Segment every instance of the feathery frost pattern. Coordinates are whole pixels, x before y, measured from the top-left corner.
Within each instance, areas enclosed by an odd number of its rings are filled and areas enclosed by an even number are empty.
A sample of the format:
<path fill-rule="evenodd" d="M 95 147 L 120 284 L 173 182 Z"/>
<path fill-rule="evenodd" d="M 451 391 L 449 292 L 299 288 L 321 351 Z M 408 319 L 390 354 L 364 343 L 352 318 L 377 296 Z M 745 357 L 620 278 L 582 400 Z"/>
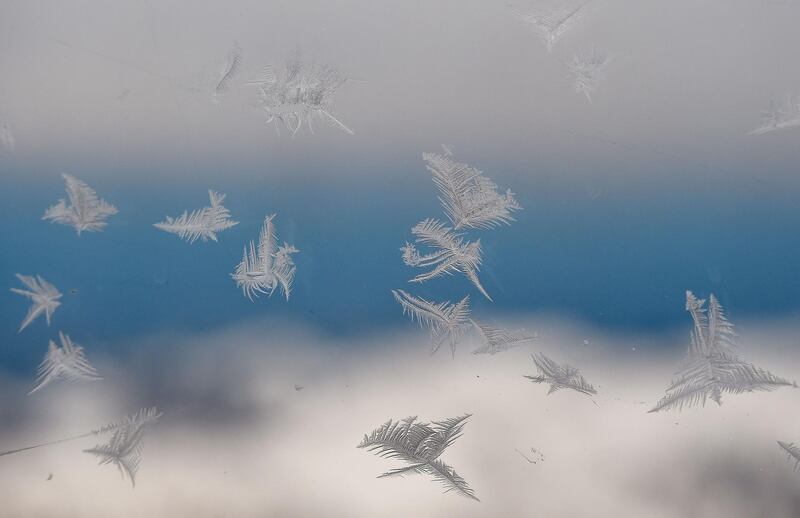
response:
<path fill-rule="evenodd" d="M 410 417 L 398 422 L 390 420 L 364 438 L 358 446 L 385 458 L 400 460 L 410 465 L 383 473 L 379 478 L 415 474 L 428 474 L 445 487 L 444 492 L 455 492 L 478 501 L 474 491 L 456 471 L 439 459 L 445 449 L 454 443 L 462 434 L 464 425 L 470 414 L 431 423 L 417 422 L 417 417 Z"/>
<path fill-rule="evenodd" d="M 597 393 L 595 388 L 584 379 L 578 369 L 568 364 L 560 365 L 542 353 L 531 355 L 540 375 L 534 376 L 526 375 L 525 377 L 536 383 L 548 383 L 551 385 L 548 391 L 548 395 L 561 389 L 571 389 L 587 395 L 593 395 Z"/>
<path fill-rule="evenodd" d="M 721 405 L 723 392 L 734 394 L 757 391 L 770 391 L 782 386 L 796 386 L 796 384 L 739 359 L 733 351 L 734 342 L 736 335 L 732 325 L 725 316 L 721 305 L 713 294 L 709 298 L 708 310 L 705 306 L 705 300 L 696 298 L 691 291 L 686 291 L 686 310 L 691 314 L 694 326 L 691 335 L 691 342 L 683 366 L 673 379 L 664 396 L 650 412 L 702 405 L 709 399 Z"/>
<path fill-rule="evenodd" d="M 779 104 L 771 99 L 768 109 L 762 112 L 761 124 L 755 129 L 747 133 L 750 135 L 758 135 L 768 133 L 782 129 L 800 126 L 800 99 L 791 96 L 787 96 L 783 103 Z"/>
<path fill-rule="evenodd" d="M 27 276 L 17 273 L 16 276 L 29 290 L 25 290 L 16 288 L 11 288 L 12 292 L 26 297 L 31 300 L 31 305 L 26 316 L 22 322 L 19 330 L 20 332 L 42 314 L 45 314 L 47 325 L 50 325 L 52 315 L 60 304 L 59 300 L 62 296 L 58 289 L 38 275 L 34 276 Z"/>
<path fill-rule="evenodd" d="M 102 379 L 94 368 L 84 356 L 83 348 L 72 341 L 69 336 L 59 332 L 59 337 L 61 344 L 60 348 L 51 340 L 45 357 L 39 367 L 35 386 L 28 394 L 32 394 L 40 390 L 52 382 L 61 379 L 71 382 L 84 381 L 93 381 Z"/>
<path fill-rule="evenodd" d="M 107 224 L 105 220 L 110 216 L 117 213 L 117 209 L 105 201 L 98 198 L 96 192 L 81 180 L 67 174 L 61 174 L 65 181 L 69 204 L 63 198 L 56 204 L 47 209 L 42 219 L 57 223 L 74 226 L 79 236 L 85 231 L 101 231 Z"/>
<path fill-rule="evenodd" d="M 545 43 L 548 52 L 551 52 L 557 41 L 562 37 L 578 18 L 587 1 L 575 7 L 563 7 L 552 10 L 548 12 L 543 12 L 538 10 L 526 14 L 516 11 L 514 13 L 518 19 L 529 25 L 538 33 Z"/>
<path fill-rule="evenodd" d="M 217 241 L 217 233 L 232 227 L 239 223 L 230 219 L 230 211 L 222 205 L 226 196 L 209 189 L 210 206 L 189 213 L 185 211 L 180 217 L 174 219 L 168 216 L 164 222 L 153 224 L 156 228 L 176 235 L 190 243 L 194 243 L 197 239 Z"/>
<path fill-rule="evenodd" d="M 589 101 L 592 102 L 592 93 L 604 78 L 604 71 L 610 59 L 605 55 L 598 53 L 593 47 L 589 52 L 575 55 L 572 61 L 566 64 L 568 71 L 575 92 L 584 94 Z"/>
<path fill-rule="evenodd" d="M 465 296 L 462 300 L 455 304 L 449 302 L 437 303 L 427 301 L 413 296 L 402 290 L 392 290 L 395 300 L 401 304 L 404 314 L 410 314 L 412 321 L 417 320 L 421 326 L 429 328 L 432 344 L 431 354 L 435 354 L 444 342 L 448 342 L 450 347 L 452 356 L 454 357 L 457 343 L 464 334 L 470 324 L 469 311 L 469 296 Z"/>
<path fill-rule="evenodd" d="M 493 355 L 522 345 L 533 341 L 537 338 L 535 334 L 529 334 L 523 331 L 509 331 L 489 326 L 471 319 L 470 320 L 482 340 L 482 345 L 473 351 L 473 354 L 488 354 Z"/>
<path fill-rule="evenodd" d="M 258 246 L 251 240 L 249 249 L 245 247 L 242 259 L 232 276 L 245 295 L 252 300 L 252 297 L 263 293 L 270 296 L 278 287 L 288 301 L 295 274 L 296 268 L 292 260 L 291 255 L 299 251 L 293 246 L 286 243 L 278 247 L 273 220 L 277 215 L 273 214 L 266 217 L 259 239 Z"/>
<path fill-rule="evenodd" d="M 794 463 L 794 469 L 796 470 L 800 469 L 800 448 L 793 443 L 789 443 L 778 441 L 777 442 L 780 448 L 787 454 L 787 458 Z"/>
<path fill-rule="evenodd" d="M 247 83 L 255 85 L 259 88 L 259 102 L 267 117 L 267 123 L 275 123 L 279 132 L 281 125 L 293 136 L 305 125 L 313 133 L 313 123 L 315 119 L 323 121 L 339 128 L 350 134 L 354 132 L 333 115 L 333 97 L 339 88 L 347 81 L 347 77 L 342 75 L 334 68 L 327 66 L 307 66 L 296 57 L 288 61 L 282 70 L 277 70 L 271 66 L 265 66 L 260 77 Z"/>
<path fill-rule="evenodd" d="M 100 465 L 113 464 L 118 468 L 123 478 L 128 477 L 135 487 L 135 477 L 140 464 L 144 438 L 147 428 L 154 424 L 162 414 L 154 407 L 146 409 L 142 409 L 135 414 L 127 416 L 117 422 L 93 432 L 95 435 L 106 432 L 112 432 L 109 442 L 83 451 L 98 456 Z"/>
<path fill-rule="evenodd" d="M 497 185 L 488 178 L 479 170 L 466 164 L 457 162 L 451 158 L 451 153 L 445 147 L 445 154 L 431 153 L 423 153 L 423 158 L 429 171 L 433 174 L 433 179 L 439 191 L 439 199 L 447 216 L 457 230 L 464 228 L 488 229 L 515 221 L 511 212 L 521 209 L 510 189 L 503 196 L 497 192 Z"/>
<path fill-rule="evenodd" d="M 238 74 L 241 64 L 242 56 L 242 51 L 238 43 L 234 43 L 233 47 L 229 52 L 223 64 L 219 74 L 219 79 L 214 89 L 215 98 L 224 95 L 230 88 L 231 83 L 236 75 Z"/>
<path fill-rule="evenodd" d="M 453 232 L 451 228 L 438 220 L 429 218 L 417 224 L 411 231 L 416 237 L 416 242 L 434 248 L 433 252 L 423 255 L 419 251 L 413 244 L 407 242 L 401 249 L 404 263 L 409 266 L 423 268 L 433 268 L 429 271 L 418 275 L 409 282 L 423 282 L 442 275 L 459 272 L 465 275 L 487 299 L 492 300 L 480 282 L 477 274 L 481 264 L 481 249 L 480 240 L 473 242 L 464 242 L 461 234 Z"/>

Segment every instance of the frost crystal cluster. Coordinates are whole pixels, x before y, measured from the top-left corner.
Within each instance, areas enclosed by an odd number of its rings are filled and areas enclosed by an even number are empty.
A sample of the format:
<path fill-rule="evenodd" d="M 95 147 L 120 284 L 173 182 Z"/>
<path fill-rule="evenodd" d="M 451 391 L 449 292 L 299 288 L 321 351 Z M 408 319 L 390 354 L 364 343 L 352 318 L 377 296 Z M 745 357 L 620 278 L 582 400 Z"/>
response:
<path fill-rule="evenodd" d="M 57 204 L 47 209 L 42 219 L 57 223 L 74 226 L 79 236 L 85 231 L 101 231 L 107 224 L 105 220 L 110 216 L 117 213 L 117 209 L 106 201 L 99 199 L 95 191 L 82 181 L 67 174 L 61 174 L 66 184 L 66 189 L 69 203 L 62 198 Z"/>
<path fill-rule="evenodd" d="M 584 94 L 589 101 L 592 102 L 592 93 L 597 87 L 604 77 L 604 70 L 608 63 L 609 59 L 592 48 L 590 52 L 575 55 L 572 61 L 566 64 L 575 92 Z"/>
<path fill-rule="evenodd" d="M 353 135 L 353 131 L 333 115 L 333 97 L 338 90 L 348 79 L 330 66 L 306 66 L 300 59 L 294 58 L 289 60 L 283 68 L 279 70 L 271 66 L 265 67 L 260 77 L 248 83 L 258 86 L 259 103 L 266 115 L 268 124 L 275 123 L 278 130 L 282 125 L 293 137 L 305 125 L 313 133 L 315 120 L 325 121 Z"/>
<path fill-rule="evenodd" d="M 783 103 L 779 104 L 772 100 L 767 110 L 762 112 L 761 124 L 755 129 L 747 133 L 750 135 L 758 135 L 768 133 L 782 129 L 800 126 L 800 99 L 790 96 L 788 96 Z"/>
<path fill-rule="evenodd" d="M 536 10 L 527 14 L 515 11 L 515 15 L 523 22 L 529 25 L 538 33 L 545 43 L 548 51 L 551 52 L 556 43 L 570 28 L 578 18 L 581 11 L 588 1 L 576 7 L 561 7 L 547 11 Z"/>
<path fill-rule="evenodd" d="M 51 339 L 47 354 L 39 367 L 35 386 L 28 394 L 32 394 L 40 390 L 53 381 L 61 379 L 71 382 L 82 381 L 92 381 L 101 379 L 97 372 L 84 356 L 82 347 L 73 343 L 69 336 L 59 332 L 61 345 L 60 349 Z"/>
<path fill-rule="evenodd" d="M 392 290 L 395 300 L 402 305 L 404 315 L 409 314 L 412 320 L 418 321 L 421 326 L 427 327 L 430 331 L 432 346 L 431 354 L 436 353 L 444 342 L 448 342 L 452 355 L 454 356 L 458 339 L 464 335 L 470 324 L 469 313 L 469 296 L 465 296 L 462 300 L 455 304 L 449 302 L 437 303 L 427 301 L 413 296 L 402 290 Z"/>
<path fill-rule="evenodd" d="M 425 219 L 410 230 L 416 237 L 416 242 L 433 248 L 432 252 L 422 255 L 413 243 L 407 243 L 401 248 L 404 263 L 408 266 L 433 269 L 415 276 L 410 282 L 423 282 L 442 275 L 460 272 L 468 278 L 487 299 L 492 300 L 478 279 L 477 273 L 481 264 L 481 248 L 480 241 L 470 242 L 464 242 L 461 234 L 454 233 L 450 227 L 435 219 Z"/>
<path fill-rule="evenodd" d="M 58 289 L 38 275 L 34 277 L 22 275 L 18 273 L 16 276 L 29 290 L 25 290 L 11 287 L 11 291 L 28 298 L 32 301 L 26 316 L 22 322 L 19 331 L 21 331 L 42 314 L 45 314 L 47 325 L 50 325 L 52 315 L 61 303 L 59 300 L 62 296 Z"/>
<path fill-rule="evenodd" d="M 799 447 L 793 443 L 789 443 L 778 441 L 777 442 L 780 448 L 787 454 L 787 458 L 794 463 L 794 470 L 800 469 L 800 447 Z"/>
<path fill-rule="evenodd" d="M 126 416 L 119 421 L 92 432 L 95 435 L 111 432 L 112 434 L 108 442 L 83 451 L 98 456 L 100 465 L 112 464 L 118 468 L 123 478 L 128 477 L 135 487 L 135 477 L 140 464 L 145 433 L 149 427 L 153 425 L 162 414 L 154 406 L 152 408 L 142 409 L 135 414 Z"/>
<path fill-rule="evenodd" d="M 217 241 L 217 233 L 232 227 L 239 223 L 230 219 L 230 211 L 222 205 L 226 196 L 209 189 L 210 206 L 189 213 L 186 211 L 178 218 L 167 217 L 164 222 L 154 224 L 155 227 L 167 232 L 175 234 L 192 244 L 198 239 Z"/>
<path fill-rule="evenodd" d="M 497 185 L 476 168 L 455 161 L 449 148 L 443 145 L 444 154 L 423 153 L 423 158 L 439 192 L 439 199 L 453 228 L 435 218 L 426 218 L 411 228 L 411 232 L 415 237 L 415 243 L 406 242 L 401 248 L 403 262 L 408 266 L 427 270 L 415 276 L 409 282 L 421 283 L 437 277 L 461 273 L 491 302 L 491 297 L 477 276 L 482 263 L 481 240 L 467 241 L 459 230 L 476 229 L 490 229 L 514 222 L 513 211 L 521 209 L 510 189 L 504 195 L 497 192 Z M 453 354 L 457 341 L 472 324 L 481 334 L 484 344 L 476 353 L 497 353 L 527 341 L 529 337 L 477 324 L 469 318 L 468 296 L 457 304 L 443 303 L 437 304 L 413 296 L 401 290 L 391 290 L 395 298 L 403 307 L 403 311 L 431 328 L 433 341 L 433 352 L 437 351 L 444 339 L 448 340 Z M 420 245 L 428 249 L 419 250 Z"/>
<path fill-rule="evenodd" d="M 446 150 L 445 154 L 431 153 L 424 153 L 423 158 L 429 171 L 433 174 L 433 180 L 439 191 L 439 199 L 447 216 L 457 230 L 464 228 L 479 229 L 490 229 L 514 221 L 512 212 L 521 208 L 516 201 L 510 189 L 501 195 L 497 191 L 497 185 L 484 175 L 480 170 L 452 159 L 452 154 Z"/>
<path fill-rule="evenodd" d="M 389 420 L 380 427 L 364 437 L 358 448 L 365 448 L 384 458 L 397 459 L 409 465 L 380 474 L 378 478 L 418 474 L 428 474 L 445 487 L 444 492 L 456 492 L 477 501 L 475 493 L 463 478 L 457 474 L 455 470 L 440 460 L 441 454 L 461 436 L 466 420 L 471 414 L 431 423 L 417 422 L 417 417 L 410 417 L 400 421 Z"/>
<path fill-rule="evenodd" d="M 109 441 L 83 451 L 98 456 L 100 465 L 113 464 L 118 468 L 123 478 L 128 477 L 135 487 L 135 477 L 141 461 L 145 432 L 163 415 L 154 407 L 139 410 L 137 413 L 123 417 L 121 420 L 82 434 L 20 448 L 0 452 L 0 457 L 14 454 L 47 446 L 99 435 L 111 434 Z"/>
<path fill-rule="evenodd" d="M 526 375 L 525 377 L 536 383 L 548 383 L 551 385 L 548 391 L 548 395 L 553 393 L 561 389 L 571 389 L 587 395 L 593 395 L 597 393 L 595 388 L 584 379 L 578 369 L 568 364 L 560 365 L 542 353 L 538 353 L 532 357 L 539 374 L 535 376 Z"/>
<path fill-rule="evenodd" d="M 673 379 L 664 396 L 650 412 L 656 412 L 661 410 L 704 405 L 709 398 L 721 406 L 722 393 L 734 394 L 757 391 L 770 391 L 781 386 L 797 386 L 792 382 L 778 377 L 767 371 L 739 359 L 733 351 L 735 333 L 732 325 L 725 316 L 722 306 L 713 294 L 710 297 L 707 311 L 704 299 L 697 299 L 690 291 L 686 291 L 686 310 L 691 314 L 694 325 L 691 335 L 691 341 L 683 366 Z"/>
<path fill-rule="evenodd" d="M 473 354 L 488 354 L 493 355 L 531 342 L 536 339 L 536 335 L 521 331 L 510 331 L 486 325 L 471 319 L 470 320 L 481 339 L 482 345 L 473 351 Z"/>
<path fill-rule="evenodd" d="M 291 255 L 299 251 L 293 246 L 286 243 L 278 247 L 273 220 L 277 215 L 273 214 L 266 217 L 259 239 L 258 246 L 251 240 L 249 248 L 245 247 L 242 259 L 232 276 L 238 287 L 242 289 L 245 295 L 252 300 L 252 297 L 263 293 L 270 296 L 278 287 L 288 301 L 295 274 L 296 268 L 292 260 Z"/>

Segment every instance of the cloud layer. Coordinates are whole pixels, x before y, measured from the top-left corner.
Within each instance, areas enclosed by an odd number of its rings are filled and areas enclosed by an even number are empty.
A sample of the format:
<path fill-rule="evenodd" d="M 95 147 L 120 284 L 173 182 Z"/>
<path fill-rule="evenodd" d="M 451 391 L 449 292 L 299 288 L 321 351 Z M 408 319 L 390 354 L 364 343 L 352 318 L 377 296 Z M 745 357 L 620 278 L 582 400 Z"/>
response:
<path fill-rule="evenodd" d="M 505 516 L 527 514 L 550 516 L 771 516 L 796 516 L 800 509 L 796 475 L 774 441 L 800 439 L 795 390 L 726 397 L 723 406 L 651 415 L 645 412 L 660 397 L 681 355 L 677 347 L 667 354 L 649 337 L 613 336 L 574 326 L 544 327 L 529 319 L 525 325 L 546 330 L 538 344 L 495 356 L 471 356 L 466 343 L 453 361 L 445 354 L 428 358 L 423 334 L 384 334 L 345 344 L 269 324 L 189 337 L 159 336 L 145 342 L 128 359 L 101 362 L 106 382 L 54 387 L 24 400 L 25 384 L 6 380 L 3 407 L 15 417 L 0 434 L 4 448 L 89 430 L 139 406 L 159 405 L 166 413 L 147 438 L 142 466 L 134 490 L 110 466 L 100 466 L 80 450 L 94 445 L 93 438 L 0 458 L 0 494 L 5 515 L 14 516 L 385 516 Z M 375 478 L 396 464 L 355 448 L 362 436 L 388 419 L 417 415 L 423 420 L 435 420 L 471 412 L 464 435 L 442 456 L 476 489 L 480 504 L 449 493 L 423 475 L 392 479 Z M 528 352 L 540 350 L 578 366 L 600 392 L 594 399 L 567 390 L 546 396 L 546 388 L 522 377 L 535 371 Z M 800 357 L 791 348 L 791 333 L 751 330 L 747 343 L 773 343 L 775 347 L 741 351 L 747 358 L 789 378 L 800 370 Z M 545 459 L 532 465 L 519 454 L 537 448 Z"/>

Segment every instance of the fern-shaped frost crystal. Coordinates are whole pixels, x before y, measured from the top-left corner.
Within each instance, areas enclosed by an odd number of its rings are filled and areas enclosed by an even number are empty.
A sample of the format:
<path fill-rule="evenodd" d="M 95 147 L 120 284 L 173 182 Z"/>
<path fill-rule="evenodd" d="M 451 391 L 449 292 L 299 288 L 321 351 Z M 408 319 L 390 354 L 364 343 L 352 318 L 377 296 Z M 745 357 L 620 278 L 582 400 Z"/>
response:
<path fill-rule="evenodd" d="M 665 395 L 650 412 L 670 409 L 704 405 L 709 398 L 721 406 L 723 392 L 734 394 L 757 391 L 770 391 L 782 386 L 796 386 L 796 384 L 739 359 L 733 351 L 735 335 L 732 325 L 725 316 L 722 306 L 713 294 L 710 297 L 707 311 L 704 299 L 698 299 L 689 291 L 686 291 L 686 309 L 691 314 L 694 326 L 691 335 L 691 342 L 682 368 L 675 376 Z"/>
<path fill-rule="evenodd" d="M 584 94 L 589 101 L 592 102 L 592 93 L 597 87 L 604 77 L 604 71 L 609 61 L 608 57 L 599 53 L 593 48 L 587 53 L 575 55 L 572 61 L 566 64 L 575 92 Z"/>
<path fill-rule="evenodd" d="M 438 220 L 429 218 L 417 224 L 411 231 L 416 237 L 416 242 L 434 248 L 433 252 L 422 255 L 414 244 L 406 243 L 401 249 L 404 263 L 409 266 L 432 269 L 413 278 L 409 282 L 423 282 L 445 274 L 449 275 L 458 272 L 463 273 L 487 299 L 492 300 L 482 285 L 477 275 L 481 264 L 481 249 L 480 240 L 472 242 L 464 242 L 461 234 L 453 232 L 451 228 Z"/>
<path fill-rule="evenodd" d="M 469 297 L 465 296 L 462 300 L 455 304 L 449 302 L 439 303 L 430 302 L 413 296 L 402 290 L 392 290 L 395 299 L 403 307 L 403 313 L 411 316 L 412 321 L 416 320 L 423 326 L 429 328 L 432 342 L 431 354 L 435 354 L 444 342 L 448 342 L 454 358 L 456 346 L 470 324 L 469 313 Z"/>
<path fill-rule="evenodd" d="M 42 314 L 45 314 L 47 325 L 50 325 L 52 315 L 60 304 L 59 300 L 62 296 L 58 289 L 38 275 L 34 277 L 16 274 L 17 278 L 29 289 L 25 290 L 11 287 L 11 291 L 28 298 L 32 301 L 26 316 L 22 322 L 19 331 L 21 331 Z"/>
<path fill-rule="evenodd" d="M 61 344 L 60 348 L 51 340 L 49 344 L 48 352 L 39 367 L 35 386 L 28 394 L 32 394 L 40 390 L 53 381 L 61 379 L 71 382 L 82 381 L 92 381 L 102 379 L 92 365 L 85 358 L 82 347 L 73 343 L 69 336 L 59 332 L 59 336 Z"/>
<path fill-rule="evenodd" d="M 514 12 L 517 18 L 534 29 L 540 36 L 545 43 L 548 52 L 551 52 L 556 43 L 570 28 L 578 18 L 583 8 L 589 2 L 587 1 L 575 7 L 563 7 L 546 12 L 538 10 L 528 13 Z"/>
<path fill-rule="evenodd" d="M 793 443 L 788 443 L 780 441 L 777 442 L 780 448 L 787 454 L 787 458 L 794 463 L 794 469 L 796 470 L 800 469 L 800 447 L 799 447 Z"/>
<path fill-rule="evenodd" d="M 135 487 L 135 477 L 140 464 L 144 438 L 146 430 L 155 423 L 162 414 L 154 407 L 147 409 L 142 409 L 135 414 L 127 416 L 119 421 L 92 432 L 94 435 L 110 432 L 112 434 L 108 442 L 83 451 L 99 457 L 100 465 L 113 464 L 118 468 L 123 478 L 128 477 Z"/>
<path fill-rule="evenodd" d="M 293 137 L 305 125 L 313 133 L 315 120 L 321 120 L 339 128 L 353 135 L 353 131 L 333 115 L 333 97 L 338 90 L 348 79 L 333 68 L 326 66 L 307 66 L 296 58 L 288 61 L 282 71 L 270 66 L 266 67 L 259 78 L 248 83 L 257 85 L 259 92 L 259 102 L 267 117 L 267 123 L 275 123 L 278 130 L 282 125 Z"/>
<path fill-rule="evenodd" d="M 771 99 L 768 109 L 762 112 L 761 124 L 756 128 L 748 133 L 750 135 L 758 135 L 768 133 L 782 129 L 800 126 L 800 99 L 791 96 L 788 96 L 781 105 Z"/>
<path fill-rule="evenodd" d="M 57 223 L 74 226 L 79 236 L 85 231 L 101 231 L 107 224 L 105 220 L 110 216 L 117 213 L 117 209 L 105 201 L 98 198 L 96 192 L 84 182 L 66 174 L 62 174 L 66 187 L 69 203 L 62 198 L 57 204 L 47 209 L 42 219 Z"/>
<path fill-rule="evenodd" d="M 296 270 L 291 255 L 298 252 L 295 247 L 286 243 L 278 247 L 273 220 L 277 215 L 273 214 L 266 217 L 259 239 L 258 246 L 251 240 L 249 248 L 245 247 L 242 259 L 232 276 L 238 286 L 248 298 L 262 294 L 272 295 L 276 288 L 280 290 L 288 301 Z"/>
<path fill-rule="evenodd" d="M 189 213 L 185 211 L 179 218 L 166 217 L 164 222 L 153 224 L 161 230 L 178 235 L 180 238 L 192 243 L 199 239 L 217 241 L 217 233 L 232 227 L 239 223 L 230 219 L 230 211 L 222 205 L 226 196 L 209 189 L 210 206 Z"/>
<path fill-rule="evenodd" d="M 410 417 L 400 421 L 389 420 L 364 438 L 358 446 L 374 452 L 381 457 L 401 460 L 409 465 L 381 474 L 378 478 L 420 473 L 430 475 L 444 486 L 444 492 L 456 492 L 471 499 L 478 500 L 474 492 L 463 478 L 452 468 L 439 459 L 446 448 L 453 444 L 455 440 L 461 436 L 466 420 L 471 415 L 467 414 L 462 416 L 431 423 L 417 422 L 415 417 Z"/>
<path fill-rule="evenodd" d="M 446 214 L 456 230 L 464 228 L 487 229 L 514 222 L 512 212 L 521 208 L 514 198 L 513 193 L 508 189 L 504 195 L 497 193 L 497 185 L 479 170 L 468 165 L 454 161 L 449 152 L 444 154 L 432 153 L 424 153 L 423 158 L 439 191 L 439 198 Z"/>
<path fill-rule="evenodd" d="M 567 364 L 560 365 L 542 353 L 531 355 L 539 373 L 537 376 L 523 376 L 537 383 L 548 383 L 551 385 L 548 391 L 548 395 L 561 389 L 571 389 L 587 395 L 593 395 L 597 393 L 595 388 L 585 380 L 577 368 Z"/>
<path fill-rule="evenodd" d="M 493 355 L 531 342 L 536 339 L 536 335 L 527 333 L 523 331 L 510 331 L 492 327 L 470 319 L 470 321 L 480 336 L 482 342 L 481 346 L 473 351 L 473 354 L 489 354 Z"/>

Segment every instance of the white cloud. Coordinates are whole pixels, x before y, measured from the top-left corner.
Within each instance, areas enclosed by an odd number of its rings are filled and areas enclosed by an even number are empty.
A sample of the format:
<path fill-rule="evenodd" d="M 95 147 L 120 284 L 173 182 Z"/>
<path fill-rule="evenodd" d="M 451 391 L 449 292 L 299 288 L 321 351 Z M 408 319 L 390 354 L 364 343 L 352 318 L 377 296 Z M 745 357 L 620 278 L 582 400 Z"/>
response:
<path fill-rule="evenodd" d="M 615 336 L 575 327 L 547 328 L 541 343 L 530 348 L 576 364 L 600 392 L 594 400 L 566 390 L 546 397 L 546 388 L 522 378 L 535 370 L 525 348 L 493 356 L 470 356 L 465 345 L 453 361 L 445 354 L 428 358 L 424 334 L 381 334 L 346 343 L 321 338 L 300 329 L 280 329 L 273 324 L 189 337 L 153 337 L 124 362 L 104 364 L 104 372 L 118 372 L 103 382 L 43 392 L 40 398 L 16 399 L 26 388 L 5 385 L 5 407 L 26 405 L 27 412 L 1 434 L 3 447 L 77 433 L 140 406 L 159 405 L 167 413 L 148 437 L 135 491 L 110 466 L 98 466 L 81 449 L 95 444 L 91 441 L 63 444 L 3 458 L 0 463 L 0 495 L 8 515 L 67 516 L 211 516 L 315 515 L 360 516 L 501 516 L 529 514 L 548 516 L 792 516 L 800 510 L 795 474 L 775 444 L 775 440 L 800 440 L 800 418 L 792 410 L 798 393 L 792 390 L 726 397 L 723 406 L 651 415 L 645 412 L 660 396 L 682 353 L 675 346 L 667 355 L 644 337 Z M 395 464 L 356 447 L 362 436 L 388 419 L 417 415 L 424 420 L 434 420 L 472 412 L 463 436 L 443 456 L 479 494 L 480 504 L 442 491 L 436 483 L 421 475 L 398 479 L 376 479 Z M 798 352 L 788 348 L 758 348 L 745 354 L 788 378 L 797 372 Z M 779 343 L 791 337 L 788 327 L 776 335 L 750 326 L 748 340 Z M 516 451 L 533 447 L 544 453 L 545 461 L 530 465 Z M 525 327 L 543 329 L 540 321 L 526 321 Z M 579 336 L 591 337 L 587 346 L 574 338 Z"/>

